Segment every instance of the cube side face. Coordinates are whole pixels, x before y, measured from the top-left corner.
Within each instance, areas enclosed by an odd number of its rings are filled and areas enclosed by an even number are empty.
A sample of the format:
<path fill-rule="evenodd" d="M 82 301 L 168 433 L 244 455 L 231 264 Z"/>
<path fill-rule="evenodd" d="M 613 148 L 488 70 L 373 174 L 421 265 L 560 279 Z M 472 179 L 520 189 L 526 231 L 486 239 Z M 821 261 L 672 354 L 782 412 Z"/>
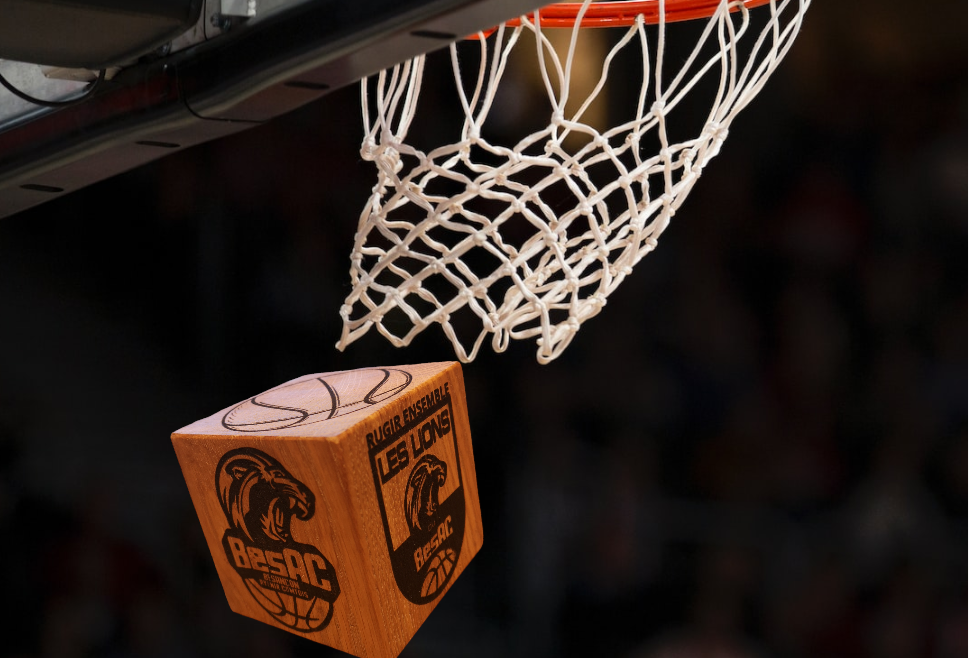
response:
<path fill-rule="evenodd" d="M 473 458 L 472 443 L 461 365 L 454 363 L 420 381 L 419 386 L 355 429 L 361 432 L 343 445 L 359 488 L 354 495 L 366 503 L 356 506 L 381 600 L 382 615 L 388 620 L 411 620 L 391 631 L 410 634 L 398 637 L 399 651 L 417 630 L 482 546 L 483 534 Z"/>
<path fill-rule="evenodd" d="M 347 570 L 359 568 L 343 556 L 349 542 L 356 541 L 357 526 L 350 511 L 329 503 L 333 488 L 323 489 L 319 484 L 342 479 L 342 473 L 315 473 L 310 455 L 316 455 L 316 469 L 329 462 L 330 445 L 325 441 L 249 436 L 239 439 L 229 436 L 173 436 L 173 443 L 210 551 L 232 611 L 358 655 L 371 655 L 357 631 L 365 625 L 345 619 L 351 608 L 365 612 L 371 609 L 370 593 L 344 585 L 350 581 Z"/>
<path fill-rule="evenodd" d="M 239 613 L 364 658 L 396 657 L 482 545 L 482 531 L 461 367 L 454 363 L 402 367 L 412 381 L 401 394 L 384 399 L 333 435 L 328 421 L 309 424 L 307 436 L 269 436 L 254 432 L 207 434 L 174 433 L 173 443 L 231 609 Z"/>

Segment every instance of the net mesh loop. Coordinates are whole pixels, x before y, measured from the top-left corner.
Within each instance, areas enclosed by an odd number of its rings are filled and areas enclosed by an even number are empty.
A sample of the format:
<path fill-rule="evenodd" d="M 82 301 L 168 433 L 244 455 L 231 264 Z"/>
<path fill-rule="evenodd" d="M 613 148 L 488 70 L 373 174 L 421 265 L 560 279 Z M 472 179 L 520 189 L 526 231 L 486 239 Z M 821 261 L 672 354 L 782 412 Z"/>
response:
<path fill-rule="evenodd" d="M 666 80 L 666 3 L 659 3 L 659 16 L 638 16 L 610 47 L 595 85 L 577 107 L 568 107 L 581 24 L 592 2 L 582 2 L 563 57 L 536 15 L 522 17 L 516 27 L 501 26 L 490 36 L 450 45 L 451 68 L 464 121 L 458 141 L 426 149 L 409 144 L 409 131 L 418 107 L 426 61 L 422 55 L 363 81 L 361 93 L 365 135 L 361 157 L 376 164 L 378 179 L 360 218 L 351 259 L 352 289 L 341 309 L 343 328 L 337 347 L 342 349 L 374 328 L 396 346 L 405 346 L 429 325 L 439 324 L 462 362 L 472 361 L 488 336 L 494 351 L 507 350 L 511 340 L 536 339 L 538 361 L 545 363 L 561 355 L 585 321 L 595 317 L 635 265 L 652 251 L 710 160 L 718 153 L 737 114 L 756 96 L 793 43 L 810 0 L 776 0 L 748 11 L 742 2 L 720 1 L 681 67 Z M 483 134 L 518 40 L 534 39 L 544 98 L 551 108 L 550 121 L 511 146 L 492 143 Z M 614 65 L 636 69 L 636 106 L 627 121 L 603 129 L 590 125 L 582 119 L 605 88 Z M 671 141 L 667 128 L 669 114 L 698 86 L 717 83 L 717 90 L 696 134 Z M 479 65 L 468 93 L 459 49 L 478 47 Z M 638 53 L 639 62 L 618 63 L 625 52 Z"/>

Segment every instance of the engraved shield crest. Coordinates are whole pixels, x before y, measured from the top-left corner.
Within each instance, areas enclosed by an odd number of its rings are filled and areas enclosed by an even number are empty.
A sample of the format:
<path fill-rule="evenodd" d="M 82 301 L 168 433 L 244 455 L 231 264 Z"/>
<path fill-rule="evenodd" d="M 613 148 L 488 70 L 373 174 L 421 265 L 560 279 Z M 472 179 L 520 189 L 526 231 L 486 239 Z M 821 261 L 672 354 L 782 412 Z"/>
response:
<path fill-rule="evenodd" d="M 393 572 L 400 591 L 411 603 L 424 604 L 433 600 L 445 589 L 455 572 L 465 529 L 465 502 L 460 470 L 455 419 L 447 386 L 438 388 L 410 404 L 393 429 L 369 443 L 368 452 Z"/>

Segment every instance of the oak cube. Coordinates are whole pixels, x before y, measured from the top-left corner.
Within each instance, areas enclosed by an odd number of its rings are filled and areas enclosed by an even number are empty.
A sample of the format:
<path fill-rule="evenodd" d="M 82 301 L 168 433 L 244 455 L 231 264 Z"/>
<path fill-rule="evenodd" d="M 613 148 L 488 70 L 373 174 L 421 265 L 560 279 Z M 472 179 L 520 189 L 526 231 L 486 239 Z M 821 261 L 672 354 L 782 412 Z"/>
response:
<path fill-rule="evenodd" d="M 461 366 L 454 361 L 317 374 L 297 378 L 185 427 L 172 435 L 173 444 L 229 604 L 233 611 L 363 658 L 391 658 L 398 655 L 482 545 L 482 530 Z"/>

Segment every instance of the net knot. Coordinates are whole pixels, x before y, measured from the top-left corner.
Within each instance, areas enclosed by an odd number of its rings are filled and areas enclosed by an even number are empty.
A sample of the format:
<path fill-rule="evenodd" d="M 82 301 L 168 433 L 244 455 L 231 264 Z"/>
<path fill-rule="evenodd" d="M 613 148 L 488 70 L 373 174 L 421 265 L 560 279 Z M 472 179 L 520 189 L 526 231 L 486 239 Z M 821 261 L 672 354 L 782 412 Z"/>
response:
<path fill-rule="evenodd" d="M 705 127 L 705 133 L 710 137 L 721 141 L 725 140 L 728 134 L 728 130 L 716 121 L 710 121 Z"/>
<path fill-rule="evenodd" d="M 377 144 L 372 137 L 364 140 L 361 147 L 361 155 L 362 159 L 369 161 L 373 160 L 375 152 L 377 148 Z"/>
<path fill-rule="evenodd" d="M 399 153 L 395 150 L 390 148 L 386 148 L 379 154 L 375 154 L 374 158 L 378 163 L 378 167 L 397 173 L 402 169 L 403 165 Z"/>
<path fill-rule="evenodd" d="M 547 141 L 544 146 L 544 154 L 548 156 L 552 156 L 555 151 L 559 150 L 559 144 L 552 138 Z"/>

